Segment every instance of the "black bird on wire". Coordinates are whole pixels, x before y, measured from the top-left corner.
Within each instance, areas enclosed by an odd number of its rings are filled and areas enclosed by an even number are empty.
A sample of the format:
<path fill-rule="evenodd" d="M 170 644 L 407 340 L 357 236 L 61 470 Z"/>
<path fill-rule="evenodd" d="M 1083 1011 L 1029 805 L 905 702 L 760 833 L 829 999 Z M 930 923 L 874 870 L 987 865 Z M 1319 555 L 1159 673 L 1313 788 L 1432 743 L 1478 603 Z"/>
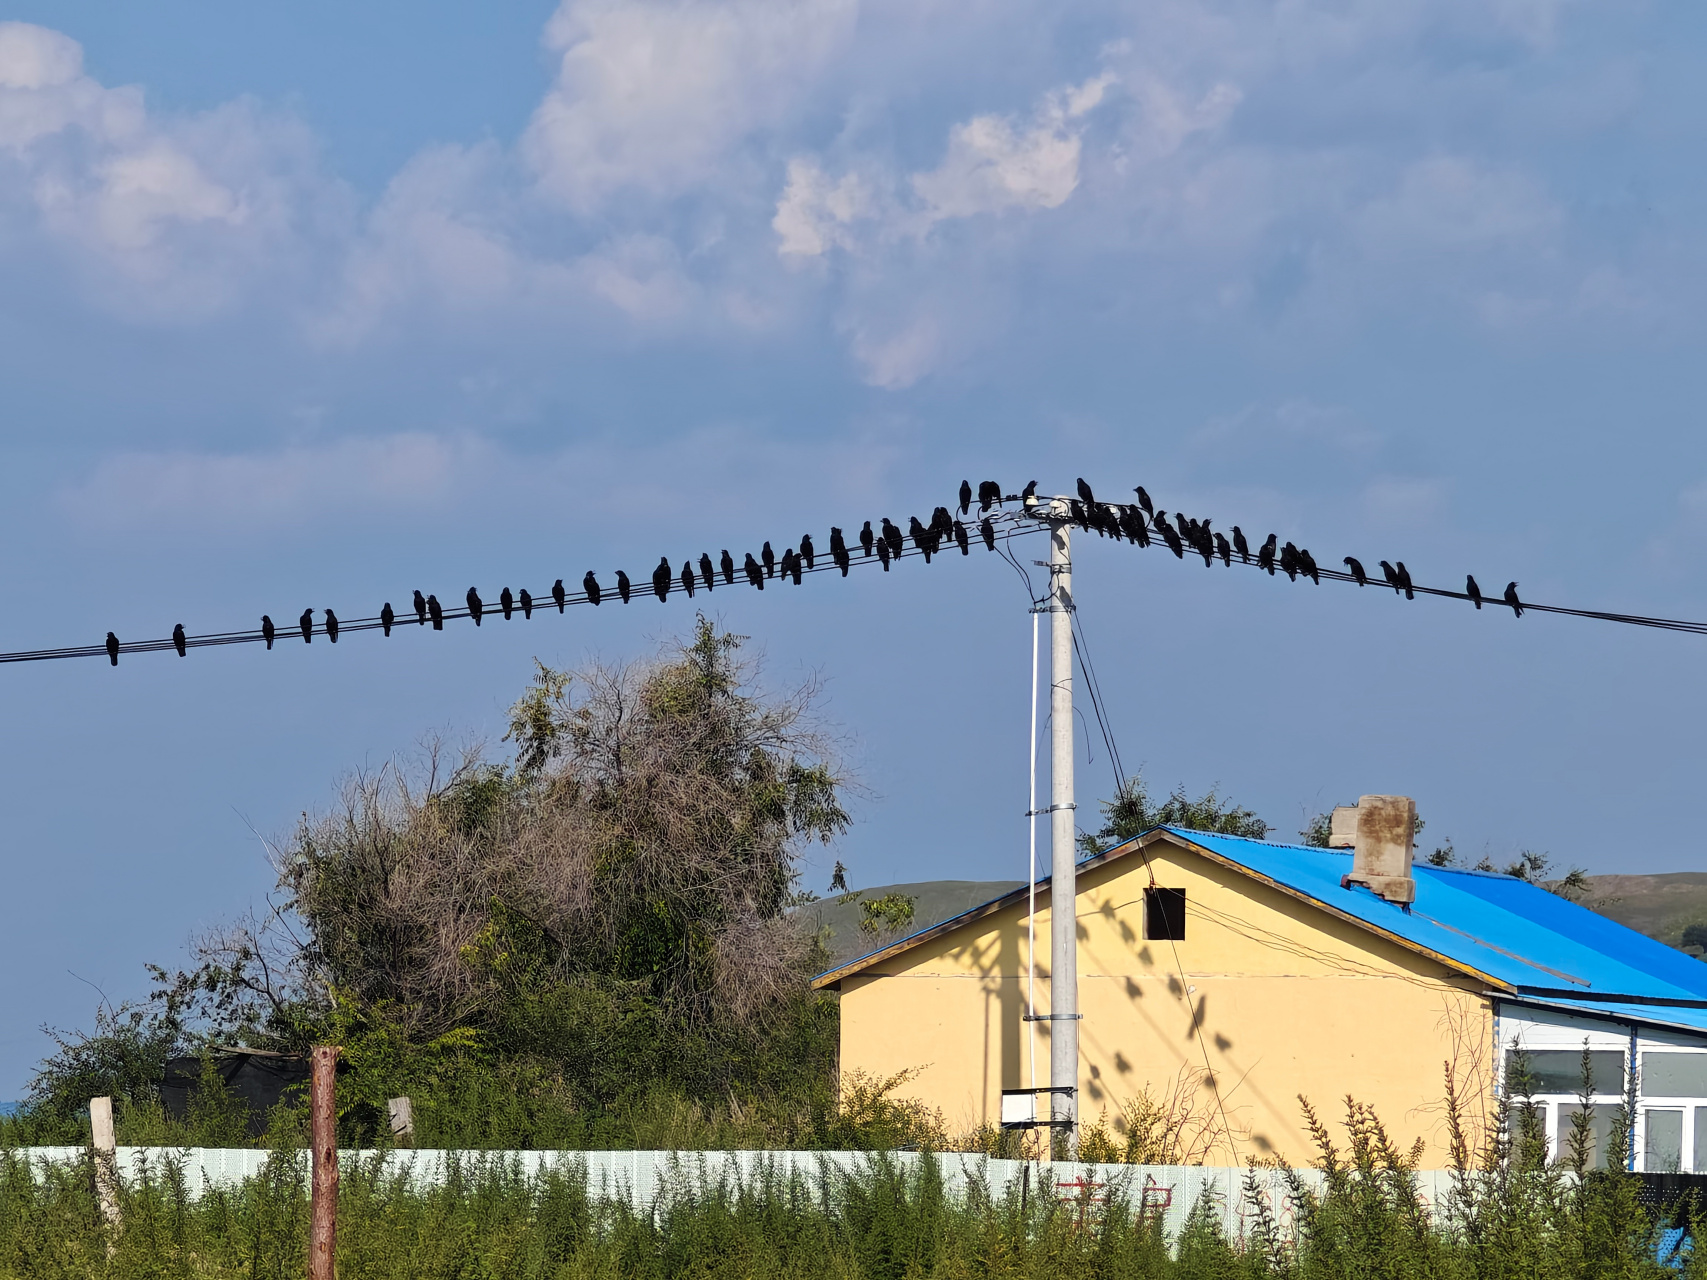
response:
<path fill-rule="evenodd" d="M 1295 581 L 1299 566 L 1297 549 L 1292 542 L 1288 541 L 1282 546 L 1279 560 L 1280 568 L 1288 575 L 1289 579 Z"/>
<path fill-rule="evenodd" d="M 695 591 L 695 578 L 690 561 L 684 560 L 679 579 L 689 598 L 693 598 Z"/>
<path fill-rule="evenodd" d="M 986 546 L 987 550 L 994 551 L 996 542 L 996 538 L 993 525 L 990 519 L 986 518 L 979 521 L 979 533 Z"/>
<path fill-rule="evenodd" d="M 963 522 L 957 519 L 953 523 L 955 542 L 963 556 L 969 555 L 969 537 L 967 529 Z"/>
<path fill-rule="evenodd" d="M 1503 596 L 1505 603 L 1511 607 L 1516 617 L 1522 617 L 1523 608 L 1517 592 L 1517 583 L 1513 581 L 1508 584 Z"/>
<path fill-rule="evenodd" d="M 566 592 L 563 581 L 560 577 L 555 581 L 551 591 L 552 597 L 561 614 L 564 610 L 566 601 Z"/>
<path fill-rule="evenodd" d="M 775 577 L 776 556 L 768 540 L 762 545 L 760 558 L 764 566 L 767 579 Z"/>
<path fill-rule="evenodd" d="M 1272 576 L 1275 571 L 1276 545 L 1277 541 L 1276 535 L 1271 533 L 1260 548 L 1258 554 L 1258 565 Z"/>
<path fill-rule="evenodd" d="M 1037 483 L 1039 483 L 1035 480 L 1031 480 L 1025 486 L 1020 496 L 1022 502 L 1028 503 L 1035 500 Z"/>
<path fill-rule="evenodd" d="M 268 615 L 262 615 L 262 633 L 266 648 L 269 652 L 272 648 L 276 632 L 274 624 Z"/>
<path fill-rule="evenodd" d="M 1144 510 L 1147 516 L 1154 516 L 1154 510 L 1153 501 L 1141 485 L 1136 487 L 1134 491 L 1138 499 L 1140 507 Z"/>
<path fill-rule="evenodd" d="M 1226 567 L 1230 567 L 1231 562 L 1232 548 L 1225 536 L 1217 531 L 1214 536 L 1216 551 Z"/>
<path fill-rule="evenodd" d="M 939 506 L 934 509 L 929 527 L 936 539 L 939 547 L 943 541 L 952 540 L 954 520 L 947 508 Z"/>
<path fill-rule="evenodd" d="M 630 602 L 632 591 L 632 583 L 625 571 L 619 569 L 616 574 L 618 593 L 624 605 Z"/>
<path fill-rule="evenodd" d="M 1083 477 L 1078 477 L 1076 485 L 1076 490 L 1081 500 L 1088 506 L 1096 505 L 1092 489 Z"/>
<path fill-rule="evenodd" d="M 931 559 L 932 543 L 930 532 L 923 526 L 915 515 L 910 520 L 909 532 L 915 545 L 924 555 L 925 563 L 929 564 Z"/>
<path fill-rule="evenodd" d="M 992 505 L 1000 503 L 1002 499 L 1001 485 L 994 481 L 987 480 L 980 483 L 978 494 L 980 512 L 988 512 Z"/>
<path fill-rule="evenodd" d="M 890 566 L 891 554 L 887 538 L 882 538 L 877 541 L 877 551 L 879 560 L 885 573 L 889 572 Z"/>
<path fill-rule="evenodd" d="M 1344 558 L 1343 562 L 1348 568 L 1357 584 L 1361 587 L 1367 585 L 1368 577 L 1361 563 L 1355 558 L 1349 556 Z"/>
<path fill-rule="evenodd" d="M 1319 568 L 1308 549 L 1300 549 L 1298 553 L 1298 561 L 1300 570 L 1309 577 L 1316 585 L 1320 585 L 1320 573 Z"/>
<path fill-rule="evenodd" d="M 652 579 L 653 589 L 660 602 L 664 602 L 667 598 L 673 575 L 667 557 L 661 557 L 659 564 L 653 572 Z"/>
<path fill-rule="evenodd" d="M 382 624 L 383 635 L 388 638 L 395 620 L 395 614 L 389 602 L 384 602 L 380 616 Z"/>
<path fill-rule="evenodd" d="M 702 553 L 699 562 L 700 576 L 708 592 L 714 591 L 715 575 L 715 568 L 708 553 Z"/>
<path fill-rule="evenodd" d="M 465 598 L 470 615 L 476 626 L 480 626 L 484 610 L 484 605 L 475 587 L 470 586 Z"/>
<path fill-rule="evenodd" d="M 1149 541 L 1146 521 L 1137 508 L 1124 505 L 1121 509 L 1120 525 L 1128 540 L 1142 547 L 1148 547 Z"/>
<path fill-rule="evenodd" d="M 726 584 L 732 586 L 734 582 L 735 565 L 732 556 L 726 548 L 721 551 L 720 565 Z"/>
<path fill-rule="evenodd" d="M 786 548 L 778 561 L 780 580 L 785 582 L 789 581 L 793 574 L 796 557 L 793 548 Z"/>
<path fill-rule="evenodd" d="M 764 590 L 764 574 L 761 567 L 750 552 L 745 554 L 744 572 L 750 584 L 760 590 Z"/>
<path fill-rule="evenodd" d="M 589 570 L 583 578 L 582 586 L 588 600 L 596 607 L 600 602 L 602 592 L 593 572 Z M 556 596 L 561 613 L 563 603 L 562 596 Z M 559 588 L 562 580 L 559 580 Z"/>
<path fill-rule="evenodd" d="M 174 626 L 172 638 L 175 649 L 180 657 L 186 656 L 186 634 L 183 626 L 180 622 Z"/>
<path fill-rule="evenodd" d="M 902 555 L 904 548 L 904 537 L 899 527 L 894 524 L 885 516 L 882 520 L 882 537 L 888 545 L 892 558 L 898 558 Z"/>
<path fill-rule="evenodd" d="M 1398 593 L 1401 589 L 1399 585 L 1397 572 L 1391 563 L 1381 559 L 1380 563 L 1386 582 Z"/>
<path fill-rule="evenodd" d="M 426 600 L 428 611 L 431 618 L 432 626 L 435 631 L 443 631 L 443 609 L 435 594 L 429 593 Z"/>
<path fill-rule="evenodd" d="M 514 595 L 507 586 L 501 590 L 500 599 L 500 605 L 503 616 L 506 621 L 511 620 L 514 606 Z"/>
<path fill-rule="evenodd" d="M 1240 556 L 1242 563 L 1248 564 L 1250 560 L 1250 554 L 1248 542 L 1240 527 L 1236 525 L 1232 527 L 1232 548 Z"/>
<path fill-rule="evenodd" d="M 806 569 L 811 570 L 815 563 L 815 550 L 809 533 L 801 536 L 799 554 L 804 560 Z"/>
<path fill-rule="evenodd" d="M 418 620 L 418 625 L 425 625 L 427 620 L 428 608 L 427 600 L 418 589 L 413 592 L 413 604 Z"/>
<path fill-rule="evenodd" d="M 117 667 L 120 645 L 115 633 L 108 631 L 106 638 L 105 647 L 111 666 Z"/>
<path fill-rule="evenodd" d="M 305 643 L 311 643 L 313 628 L 312 609 L 305 609 L 299 619 L 299 627 Z"/>
<path fill-rule="evenodd" d="M 875 538 L 870 521 L 866 520 L 863 524 L 859 539 L 865 557 L 869 558 L 873 552 Z"/>
<path fill-rule="evenodd" d="M 972 489 L 969 481 L 963 480 L 960 485 L 959 492 L 959 509 L 962 515 L 968 514 L 972 500 Z"/>
<path fill-rule="evenodd" d="M 802 556 L 791 547 L 787 553 L 789 564 L 789 570 L 793 583 L 797 586 L 802 585 Z"/>
<path fill-rule="evenodd" d="M 830 547 L 832 559 L 844 577 L 848 575 L 850 564 L 850 556 L 841 527 L 832 526 L 830 536 Z"/>
<path fill-rule="evenodd" d="M 1397 561 L 1395 565 L 1396 573 L 1396 585 L 1402 589 L 1407 600 L 1414 600 L 1413 584 L 1407 569 L 1402 561 Z"/>
<path fill-rule="evenodd" d="M 1482 596 L 1479 586 L 1472 575 L 1466 575 L 1466 591 L 1478 612 L 1482 607 Z"/>
<path fill-rule="evenodd" d="M 519 594 L 520 606 L 525 620 L 530 620 L 533 607 L 533 598 L 527 589 L 523 588 Z"/>
<path fill-rule="evenodd" d="M 325 629 L 331 643 L 337 643 L 339 623 L 335 613 L 328 608 L 325 612 Z"/>
<path fill-rule="evenodd" d="M 1162 535 L 1170 550 L 1179 558 L 1183 559 L 1183 544 L 1180 536 L 1173 526 L 1168 523 L 1164 513 L 1156 513 L 1152 518 L 1152 523 Z"/>

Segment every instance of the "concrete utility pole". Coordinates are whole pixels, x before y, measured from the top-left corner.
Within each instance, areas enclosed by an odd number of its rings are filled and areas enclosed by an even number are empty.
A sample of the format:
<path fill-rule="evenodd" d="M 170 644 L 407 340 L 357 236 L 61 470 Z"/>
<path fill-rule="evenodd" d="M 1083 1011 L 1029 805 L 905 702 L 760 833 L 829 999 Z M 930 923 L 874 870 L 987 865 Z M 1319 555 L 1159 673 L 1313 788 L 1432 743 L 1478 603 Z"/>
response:
<path fill-rule="evenodd" d="M 1051 729 L 1051 872 L 1050 1086 L 1059 1092 L 1051 1092 L 1051 1117 L 1066 1138 L 1069 1154 L 1076 1152 L 1078 1033 L 1076 906 L 1076 834 L 1074 788 L 1074 750 L 1072 596 L 1068 506 L 1063 500 L 1050 503 Z"/>

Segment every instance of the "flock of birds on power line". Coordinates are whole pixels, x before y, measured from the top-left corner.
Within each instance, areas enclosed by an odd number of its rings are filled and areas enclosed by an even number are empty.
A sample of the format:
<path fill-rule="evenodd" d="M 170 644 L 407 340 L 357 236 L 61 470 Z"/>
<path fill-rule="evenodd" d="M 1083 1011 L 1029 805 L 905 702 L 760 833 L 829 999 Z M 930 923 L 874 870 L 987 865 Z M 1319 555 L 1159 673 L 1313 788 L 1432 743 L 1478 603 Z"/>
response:
<path fill-rule="evenodd" d="M 1136 502 L 1100 502 L 1085 479 L 1078 479 L 1075 498 L 1038 497 L 1036 480 L 1014 495 L 994 481 L 960 483 L 957 507 L 936 506 L 928 522 L 911 516 L 906 531 L 885 516 L 875 527 L 867 520 L 851 541 L 840 527 L 831 527 L 824 552 L 807 533 L 777 556 L 770 541 L 738 562 L 726 548 L 715 561 L 708 551 L 675 567 L 666 555 L 650 573 L 650 591 L 659 599 L 734 586 L 740 580 L 761 591 L 778 581 L 800 584 L 805 573 L 837 571 L 845 577 L 854 563 L 878 562 L 886 573 L 901 556 L 921 555 L 926 562 L 954 550 L 968 556 L 975 541 L 994 552 L 999 542 L 1064 518 L 1088 532 L 1146 547 L 1159 540 L 1180 560 L 1199 555 L 1206 566 L 1240 564 L 1320 584 L 1324 577 L 1365 586 L 1376 581 L 1358 558 L 1343 557 L 1344 570 L 1321 565 L 1309 550 L 1270 533 L 1256 547 L 1237 524 L 1222 533 L 1210 521 L 1159 510 L 1142 485 L 1135 488 Z M 494 611 L 506 620 L 555 607 L 561 614 L 570 603 L 597 605 L 614 597 L 626 603 L 647 589 L 618 569 L 608 582 L 589 569 L 574 590 L 558 579 L 541 595 L 504 586 L 491 601 L 471 586 L 460 605 L 447 606 L 434 594 L 415 590 L 401 613 L 387 600 L 376 617 L 341 620 L 333 610 L 304 609 L 293 627 L 282 628 L 264 614 L 259 629 L 191 636 L 180 622 L 168 639 L 125 643 L 109 631 L 104 644 L 0 653 L 0 663 L 105 655 L 115 667 L 121 653 L 175 650 L 181 658 L 193 647 L 258 642 L 272 649 L 276 640 L 293 632 L 310 644 L 318 633 L 334 644 L 345 631 L 380 630 L 388 637 L 395 626 L 412 625 L 442 630 L 447 619 L 469 618 L 478 626 Z M 1415 584 L 1403 561 L 1378 560 L 1384 584 L 1409 600 L 1425 594 L 1509 607 L 1517 617 L 1529 609 L 1707 635 L 1707 623 L 1535 604 L 1521 600 L 1514 580 L 1498 599 L 1485 597 L 1474 577 L 1467 575 L 1464 592 Z"/>

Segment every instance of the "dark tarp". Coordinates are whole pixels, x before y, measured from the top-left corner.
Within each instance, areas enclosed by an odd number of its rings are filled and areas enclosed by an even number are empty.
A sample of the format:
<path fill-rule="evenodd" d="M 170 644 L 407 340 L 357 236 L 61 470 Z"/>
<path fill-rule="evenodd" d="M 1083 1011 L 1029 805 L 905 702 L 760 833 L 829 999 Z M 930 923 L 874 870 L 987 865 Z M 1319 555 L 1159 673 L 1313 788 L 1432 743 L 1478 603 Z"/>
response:
<path fill-rule="evenodd" d="M 310 1063 L 305 1056 L 285 1055 L 239 1050 L 219 1050 L 210 1055 L 211 1065 L 219 1074 L 228 1089 L 246 1104 L 249 1111 L 248 1132 L 251 1137 L 261 1137 L 266 1130 L 268 1114 L 291 1086 L 306 1086 L 310 1076 Z M 160 1090 L 162 1104 L 168 1113 L 178 1119 L 186 1119 L 191 1099 L 200 1086 L 204 1060 L 198 1056 L 169 1059 Z"/>

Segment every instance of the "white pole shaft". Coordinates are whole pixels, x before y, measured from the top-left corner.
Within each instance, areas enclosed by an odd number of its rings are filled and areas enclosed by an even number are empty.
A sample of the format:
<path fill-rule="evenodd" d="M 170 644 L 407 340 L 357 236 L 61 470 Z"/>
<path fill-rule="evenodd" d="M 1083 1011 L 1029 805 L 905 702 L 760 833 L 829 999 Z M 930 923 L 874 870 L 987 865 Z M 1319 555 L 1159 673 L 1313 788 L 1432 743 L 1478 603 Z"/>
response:
<path fill-rule="evenodd" d="M 1071 1088 L 1075 1092 L 1051 1094 L 1054 1117 L 1076 1124 L 1079 1044 L 1076 917 L 1076 866 L 1074 780 L 1074 726 L 1072 672 L 1072 598 L 1069 526 L 1065 520 L 1051 521 L 1050 566 L 1051 608 L 1051 877 L 1050 1084 L 1054 1089 Z M 1076 1148 L 1074 1127 L 1064 1129 L 1069 1151 Z"/>
<path fill-rule="evenodd" d="M 1035 991 L 1037 847 L 1037 711 L 1038 701 L 1039 615 L 1035 607 L 1032 612 L 1033 626 L 1031 665 L 1030 742 L 1029 753 L 1030 781 L 1028 799 L 1029 855 L 1027 1012 L 1028 1018 L 1036 1013 Z M 1036 1022 L 1028 1021 L 1029 1088 L 1037 1088 L 1036 1047 Z"/>

